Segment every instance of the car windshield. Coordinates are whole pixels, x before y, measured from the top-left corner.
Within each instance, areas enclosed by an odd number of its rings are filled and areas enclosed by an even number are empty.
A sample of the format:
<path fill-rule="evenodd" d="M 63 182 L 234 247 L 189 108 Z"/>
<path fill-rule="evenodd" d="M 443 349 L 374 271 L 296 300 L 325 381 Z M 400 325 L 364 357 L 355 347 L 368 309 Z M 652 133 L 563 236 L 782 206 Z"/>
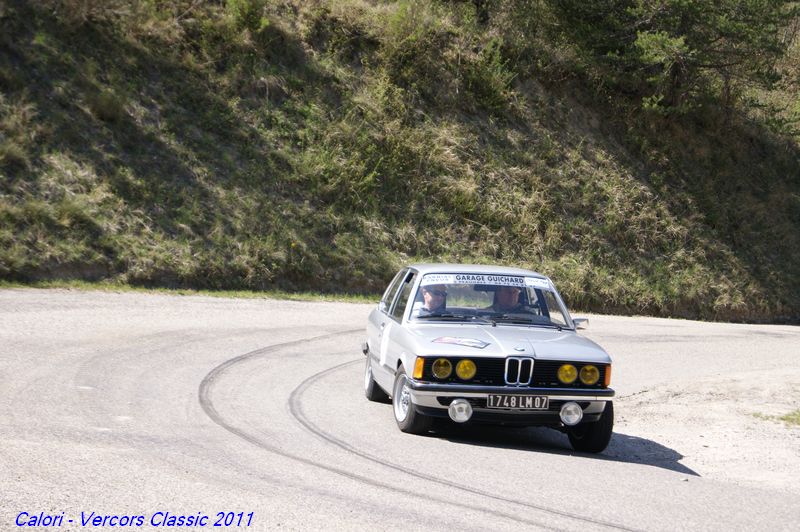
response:
<path fill-rule="evenodd" d="M 486 274 L 426 274 L 422 279 L 413 303 L 410 319 L 422 321 L 458 321 L 499 324 L 528 325 L 563 328 L 569 323 L 567 313 L 556 294 L 555 289 L 548 279 L 529 276 Z"/>

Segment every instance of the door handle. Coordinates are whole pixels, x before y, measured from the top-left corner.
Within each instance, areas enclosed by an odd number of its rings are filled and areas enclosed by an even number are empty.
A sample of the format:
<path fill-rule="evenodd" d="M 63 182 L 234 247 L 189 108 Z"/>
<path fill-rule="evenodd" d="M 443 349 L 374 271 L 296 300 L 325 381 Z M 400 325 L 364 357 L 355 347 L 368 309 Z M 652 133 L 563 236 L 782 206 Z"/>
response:
<path fill-rule="evenodd" d="M 380 330 L 383 330 L 385 328 L 386 322 L 382 322 L 380 326 Z"/>

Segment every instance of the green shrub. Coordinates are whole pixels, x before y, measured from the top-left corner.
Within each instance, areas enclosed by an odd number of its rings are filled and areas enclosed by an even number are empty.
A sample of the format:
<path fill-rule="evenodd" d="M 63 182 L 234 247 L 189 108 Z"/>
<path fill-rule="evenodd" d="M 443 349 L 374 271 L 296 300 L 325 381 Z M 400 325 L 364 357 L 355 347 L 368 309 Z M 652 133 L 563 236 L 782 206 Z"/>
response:
<path fill-rule="evenodd" d="M 35 106 L 27 100 L 27 96 L 21 96 L 10 100 L 0 91 L 0 167 L 15 172 L 29 170 L 31 166 L 32 150 L 41 127 L 36 120 L 37 114 Z"/>
<path fill-rule="evenodd" d="M 474 62 L 468 63 L 466 67 L 467 75 L 467 89 L 471 91 L 477 100 L 477 104 L 492 111 L 500 111 L 509 101 L 511 89 L 511 83 L 516 75 L 508 68 L 508 61 L 504 59 L 501 52 L 502 44 L 498 39 L 492 39 L 482 49 Z"/>
<path fill-rule="evenodd" d="M 226 0 L 226 9 L 228 14 L 231 18 L 236 29 L 241 30 L 246 29 L 253 33 L 259 32 L 269 25 L 269 21 L 265 14 L 266 0 Z"/>
<path fill-rule="evenodd" d="M 58 17 L 59 21 L 72 28 L 79 27 L 89 22 L 108 21 L 122 18 L 130 15 L 133 8 L 137 7 L 138 1 L 122 0 L 42 0 L 42 4 L 48 6 Z"/>
<path fill-rule="evenodd" d="M 113 91 L 109 89 L 105 89 L 89 98 L 89 106 L 94 116 L 101 120 L 114 123 L 122 119 L 126 115 L 125 104 L 125 100 Z"/>
<path fill-rule="evenodd" d="M 441 54 L 448 45 L 450 37 L 444 26 L 442 17 L 437 11 L 435 5 L 417 0 L 399 2 L 395 13 L 388 19 L 380 52 L 385 70 L 394 83 L 414 93 L 434 98 L 442 91 L 447 91 L 451 84 L 446 62 L 442 61 Z M 434 49 L 437 53 L 431 53 Z"/>
<path fill-rule="evenodd" d="M 30 169 L 31 162 L 30 157 L 27 151 L 15 141 L 10 139 L 7 139 L 0 144 L 0 166 L 14 172 Z"/>

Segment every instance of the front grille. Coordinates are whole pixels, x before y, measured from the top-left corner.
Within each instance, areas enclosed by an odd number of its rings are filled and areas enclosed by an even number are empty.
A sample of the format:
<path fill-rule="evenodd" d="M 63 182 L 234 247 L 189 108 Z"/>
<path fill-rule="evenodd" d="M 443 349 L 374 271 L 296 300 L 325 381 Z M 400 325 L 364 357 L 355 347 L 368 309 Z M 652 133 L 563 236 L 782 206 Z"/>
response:
<path fill-rule="evenodd" d="M 452 373 L 447 379 L 436 379 L 430 370 L 433 363 L 439 357 L 433 358 L 427 357 L 423 369 L 423 380 L 431 382 L 484 385 L 491 386 L 506 386 L 506 358 L 472 358 L 477 367 L 476 377 L 468 381 L 463 381 L 455 375 L 455 366 L 462 358 L 441 357 L 449 359 L 454 368 Z M 606 369 L 606 364 L 594 364 L 600 372 L 600 378 L 596 384 L 590 386 L 583 384 L 578 378 L 573 384 L 564 384 L 559 381 L 557 375 L 558 368 L 565 363 L 571 363 L 579 370 L 588 363 L 566 361 L 558 361 L 534 359 L 533 375 L 529 387 L 547 387 L 593 389 L 603 389 Z M 509 364 L 509 368 L 512 373 L 519 370 L 521 365 L 517 362 Z M 522 370 L 526 368 L 527 363 L 522 366 Z"/>
<path fill-rule="evenodd" d="M 505 383 L 514 386 L 528 386 L 532 380 L 533 364 L 533 359 L 529 357 L 507 357 L 506 362 L 504 376 Z"/>

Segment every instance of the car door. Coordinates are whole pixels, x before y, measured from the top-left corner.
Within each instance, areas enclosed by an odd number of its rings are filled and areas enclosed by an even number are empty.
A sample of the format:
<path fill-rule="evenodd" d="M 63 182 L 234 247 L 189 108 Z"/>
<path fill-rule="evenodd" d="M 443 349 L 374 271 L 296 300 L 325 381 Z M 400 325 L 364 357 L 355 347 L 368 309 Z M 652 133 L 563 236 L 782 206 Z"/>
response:
<path fill-rule="evenodd" d="M 403 317 L 411 298 L 411 294 L 416 280 L 416 271 L 410 269 L 403 277 L 391 306 L 389 307 L 385 322 L 382 327 L 379 355 L 379 362 L 377 366 L 373 366 L 373 376 L 380 386 L 386 390 L 391 390 L 395 376 L 396 362 L 399 356 L 397 338 L 403 335 L 402 327 Z"/>
<path fill-rule="evenodd" d="M 375 372 L 379 364 L 379 355 L 383 331 L 389 318 L 389 310 L 408 270 L 407 268 L 402 268 L 395 276 L 385 291 L 382 298 L 378 304 L 368 317 L 367 332 L 367 340 L 368 356 L 372 357 L 373 372 Z"/>

